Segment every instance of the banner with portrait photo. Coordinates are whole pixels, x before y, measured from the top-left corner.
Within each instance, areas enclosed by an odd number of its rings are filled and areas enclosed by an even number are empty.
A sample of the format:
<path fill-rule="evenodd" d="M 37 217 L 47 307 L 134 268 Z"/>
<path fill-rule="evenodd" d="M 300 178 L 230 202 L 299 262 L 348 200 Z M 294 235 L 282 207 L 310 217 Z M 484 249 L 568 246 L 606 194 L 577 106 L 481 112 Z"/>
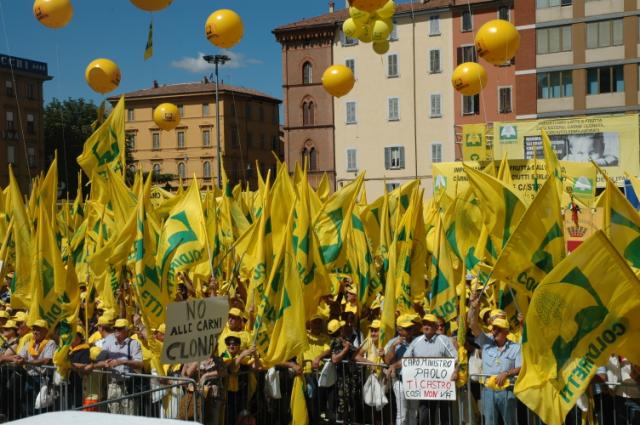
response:
<path fill-rule="evenodd" d="M 639 125 L 638 114 L 627 114 L 623 115 L 599 115 L 556 119 L 509 122 L 494 122 L 493 150 L 496 158 L 502 157 L 506 151 L 509 159 L 544 160 L 541 136 L 541 128 L 546 130 L 559 160 L 576 163 L 589 163 L 593 160 L 597 164 L 621 187 L 624 183 L 624 171 L 636 176 L 640 174 Z M 602 177 L 598 176 L 597 187 L 604 187 L 605 183 Z"/>

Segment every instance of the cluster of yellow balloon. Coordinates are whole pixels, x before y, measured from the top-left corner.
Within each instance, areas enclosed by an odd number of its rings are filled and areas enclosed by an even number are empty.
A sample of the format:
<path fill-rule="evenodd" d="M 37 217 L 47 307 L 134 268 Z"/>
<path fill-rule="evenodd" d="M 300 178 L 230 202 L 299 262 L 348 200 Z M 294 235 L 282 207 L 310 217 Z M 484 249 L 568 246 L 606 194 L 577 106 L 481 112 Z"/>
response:
<path fill-rule="evenodd" d="M 174 104 L 170 103 L 162 103 L 155 108 L 153 112 L 153 118 L 154 122 L 158 125 L 158 127 L 165 131 L 169 131 L 175 129 L 179 125 L 180 121 L 180 116 L 178 107 Z"/>
<path fill-rule="evenodd" d="M 102 94 L 105 94 L 114 90 L 119 86 L 121 78 L 121 73 L 117 64 L 109 59 L 100 58 L 91 62 L 87 67 L 85 73 L 85 78 L 89 86 L 95 91 Z"/>
<path fill-rule="evenodd" d="M 365 43 L 369 43 L 373 42 L 373 51 L 379 54 L 385 54 L 389 49 L 389 38 L 394 26 L 392 19 L 396 9 L 395 1 L 391 0 L 351 0 L 349 9 L 350 17 L 343 24 L 343 32 L 347 37 L 356 38 Z"/>
<path fill-rule="evenodd" d="M 51 28 L 61 28 L 66 26 L 72 19 L 74 10 L 70 0 L 35 0 L 33 7 L 33 12 L 36 18 L 45 26 Z"/>
<path fill-rule="evenodd" d="M 326 69 L 322 77 L 322 84 L 326 91 L 333 96 L 337 97 L 341 97 L 349 93 L 355 84 L 355 79 L 352 71 L 350 68 L 343 65 L 333 65 Z"/>
<path fill-rule="evenodd" d="M 475 47 L 479 56 L 488 62 L 494 65 L 503 65 L 512 59 L 516 54 L 520 44 L 520 36 L 516 28 L 509 21 L 497 19 L 485 23 L 478 31 L 475 38 Z M 466 96 L 470 96 L 478 94 L 483 90 L 487 83 L 487 73 L 483 66 L 474 62 L 467 62 L 458 66 L 454 71 L 452 78 L 452 84 L 457 91 Z"/>
<path fill-rule="evenodd" d="M 228 49 L 234 47 L 242 38 L 244 34 L 244 26 L 241 17 L 234 11 L 227 9 L 223 9 L 213 12 L 208 18 L 205 25 L 205 33 L 208 40 L 217 47 Z"/>
<path fill-rule="evenodd" d="M 151 12 L 159 11 L 169 6 L 174 0 L 130 0 L 135 6 L 143 10 Z"/>

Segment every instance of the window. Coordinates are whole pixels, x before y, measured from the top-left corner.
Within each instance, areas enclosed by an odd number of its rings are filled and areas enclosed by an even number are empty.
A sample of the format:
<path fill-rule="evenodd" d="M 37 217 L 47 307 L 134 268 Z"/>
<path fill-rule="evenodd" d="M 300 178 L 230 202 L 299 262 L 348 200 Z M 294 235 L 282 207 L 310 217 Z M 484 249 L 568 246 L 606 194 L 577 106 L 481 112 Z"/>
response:
<path fill-rule="evenodd" d="M 398 169 L 405 169 L 405 160 L 404 147 L 399 146 L 397 147 L 388 147 L 384 148 L 385 158 L 385 169 L 389 170 Z"/>
<path fill-rule="evenodd" d="M 203 130 L 202 135 L 203 146 L 205 147 L 209 147 L 211 145 L 210 130 L 206 129 L 208 130 Z"/>
<path fill-rule="evenodd" d="M 572 0 L 536 0 L 536 8 L 540 9 L 545 8 L 563 6 L 569 6 L 572 4 Z"/>
<path fill-rule="evenodd" d="M 512 112 L 512 104 L 511 100 L 512 87 L 499 87 L 499 112 L 504 114 Z"/>
<path fill-rule="evenodd" d="M 179 162 L 178 165 L 177 170 L 178 168 L 178 173 L 179 177 L 183 178 L 183 180 L 186 176 L 186 167 L 184 163 L 183 162 Z"/>
<path fill-rule="evenodd" d="M 7 147 L 7 162 L 11 164 L 15 164 L 16 163 L 15 150 L 15 146 L 9 145 Z"/>
<path fill-rule="evenodd" d="M 537 95 L 537 99 L 547 99 L 573 96 L 572 75 L 572 71 L 559 71 L 555 72 L 540 73 L 537 77 L 538 82 Z"/>
<path fill-rule="evenodd" d="M 351 69 L 352 72 L 355 76 L 355 59 L 346 59 L 345 62 L 345 66 Z"/>
<path fill-rule="evenodd" d="M 203 177 L 206 179 L 211 178 L 211 164 L 209 161 L 205 161 L 203 164 Z"/>
<path fill-rule="evenodd" d="M 462 12 L 462 26 L 461 31 L 463 32 L 467 32 L 472 31 L 472 16 L 471 11 L 467 10 Z"/>
<path fill-rule="evenodd" d="M 135 150 L 136 146 L 136 133 L 134 132 L 130 132 L 126 133 L 126 140 L 128 145 L 128 149 L 133 150 Z"/>
<path fill-rule="evenodd" d="M 570 51 L 572 50 L 572 37 L 571 26 L 560 26 L 562 27 L 557 27 L 538 29 L 536 31 L 536 48 L 537 54 L 543 54 Z"/>
<path fill-rule="evenodd" d="M 439 73 L 441 72 L 440 63 L 440 50 L 438 49 L 433 49 L 429 51 L 430 62 L 429 63 L 429 72 L 433 74 L 434 73 Z"/>
<path fill-rule="evenodd" d="M 152 149 L 156 150 L 160 149 L 160 134 L 159 132 L 155 132 L 153 133 L 152 134 Z"/>
<path fill-rule="evenodd" d="M 500 6 L 498 9 L 498 19 L 509 21 L 510 19 L 509 14 L 509 10 L 508 6 Z"/>
<path fill-rule="evenodd" d="M 13 83 L 11 80 L 6 80 L 5 83 L 5 87 L 6 95 L 9 96 L 14 96 Z"/>
<path fill-rule="evenodd" d="M 209 103 L 206 103 L 202 104 L 202 116 L 204 117 L 209 116 Z"/>
<path fill-rule="evenodd" d="M 476 115 L 480 113 L 479 94 L 474 96 L 463 96 L 463 115 Z"/>
<path fill-rule="evenodd" d="M 429 35 L 432 36 L 437 36 L 441 34 L 440 31 L 440 20 L 439 15 L 433 15 L 429 17 Z"/>
<path fill-rule="evenodd" d="M 357 122 L 356 113 L 356 102 L 352 101 L 346 103 L 346 123 L 349 124 L 354 124 Z"/>
<path fill-rule="evenodd" d="M 390 183 L 386 183 L 385 186 L 387 192 L 391 192 L 401 186 L 400 183 L 394 182 Z"/>
<path fill-rule="evenodd" d="M 135 116 L 134 109 L 127 109 L 127 121 L 133 121 L 135 120 Z"/>
<path fill-rule="evenodd" d="M 431 146 L 431 159 L 432 163 L 438 163 L 442 162 L 442 145 L 441 143 L 437 143 L 433 142 Z"/>
<path fill-rule="evenodd" d="M 430 117 L 432 118 L 436 118 L 441 117 L 441 95 L 439 94 L 431 94 L 430 99 Z"/>
<path fill-rule="evenodd" d="M 399 75 L 398 66 L 398 58 L 397 54 L 391 54 L 387 56 L 388 65 L 387 76 L 390 77 L 396 77 Z"/>
<path fill-rule="evenodd" d="M 587 49 L 624 45 L 623 26 L 623 20 L 621 19 L 586 23 Z"/>
<path fill-rule="evenodd" d="M 312 64 L 309 62 L 305 62 L 303 65 L 303 84 L 311 84 L 312 82 Z"/>
<path fill-rule="evenodd" d="M 394 21 L 392 26 L 392 30 L 389 36 L 389 41 L 396 41 L 398 40 L 397 27 L 398 27 L 395 21 Z"/>
<path fill-rule="evenodd" d="M 35 167 L 37 162 L 36 159 L 36 151 L 35 147 L 28 147 L 27 151 L 28 163 L 29 167 Z"/>
<path fill-rule="evenodd" d="M 303 104 L 303 125 L 306 126 L 310 126 L 314 125 L 315 117 L 314 118 L 315 112 L 315 106 L 313 101 L 305 101 Z"/>
<path fill-rule="evenodd" d="M 153 173 L 156 177 L 159 176 L 161 171 L 161 167 L 159 163 L 154 163 L 152 167 L 153 171 Z"/>
<path fill-rule="evenodd" d="M 340 36 L 341 34 L 341 44 L 344 46 L 353 46 L 358 44 L 358 39 L 356 38 L 352 38 L 345 35 L 344 32 L 341 31 Z"/>
<path fill-rule="evenodd" d="M 477 62 L 477 57 L 475 47 L 474 45 L 464 45 L 466 46 L 461 46 L 457 48 L 457 66 L 465 62 Z"/>
<path fill-rule="evenodd" d="M 185 115 L 184 114 L 184 105 L 180 105 L 182 104 L 178 105 L 177 106 L 179 115 L 182 119 Z"/>
<path fill-rule="evenodd" d="M 26 88 L 26 92 L 27 98 L 31 100 L 35 99 L 35 85 L 31 83 L 27 83 Z"/>
<path fill-rule="evenodd" d="M 185 147 L 185 140 L 184 135 L 185 137 L 184 131 L 178 131 L 177 134 L 177 141 L 178 149 L 184 149 Z"/>
<path fill-rule="evenodd" d="M 318 154 L 314 146 L 306 146 L 301 153 L 301 159 L 303 164 L 308 164 L 308 171 L 316 171 L 318 166 L 317 162 L 317 158 Z M 308 140 L 307 144 L 311 143 Z"/>
<path fill-rule="evenodd" d="M 388 98 L 388 121 L 398 121 L 399 119 L 399 98 L 395 97 L 390 97 L 392 98 Z"/>
<path fill-rule="evenodd" d="M 28 133 L 34 134 L 35 132 L 35 118 L 34 114 L 30 113 L 28 114 L 27 115 L 27 129 Z"/>
<path fill-rule="evenodd" d="M 14 112 L 12 111 L 6 111 L 6 129 L 9 130 L 15 130 Z"/>
<path fill-rule="evenodd" d="M 357 166 L 357 150 L 352 148 L 346 150 L 347 156 L 347 171 L 350 172 L 356 172 L 358 171 Z"/>
<path fill-rule="evenodd" d="M 619 92 L 624 92 L 624 86 L 623 65 L 618 65 L 616 66 L 594 68 L 587 69 L 587 95 L 595 94 Z"/>

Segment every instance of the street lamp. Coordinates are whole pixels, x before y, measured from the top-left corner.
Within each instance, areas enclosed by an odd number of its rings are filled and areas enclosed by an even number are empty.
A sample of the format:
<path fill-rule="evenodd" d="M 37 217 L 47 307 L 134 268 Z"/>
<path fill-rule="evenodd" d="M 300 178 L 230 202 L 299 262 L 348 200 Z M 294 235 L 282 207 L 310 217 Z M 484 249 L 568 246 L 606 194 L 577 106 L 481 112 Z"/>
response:
<path fill-rule="evenodd" d="M 219 65 L 223 65 L 232 59 L 226 55 L 206 55 L 202 58 L 210 64 L 215 64 L 215 77 L 216 81 L 215 86 L 216 112 L 216 131 L 217 153 L 217 179 L 218 187 L 222 189 L 221 164 L 221 151 L 219 105 Z"/>

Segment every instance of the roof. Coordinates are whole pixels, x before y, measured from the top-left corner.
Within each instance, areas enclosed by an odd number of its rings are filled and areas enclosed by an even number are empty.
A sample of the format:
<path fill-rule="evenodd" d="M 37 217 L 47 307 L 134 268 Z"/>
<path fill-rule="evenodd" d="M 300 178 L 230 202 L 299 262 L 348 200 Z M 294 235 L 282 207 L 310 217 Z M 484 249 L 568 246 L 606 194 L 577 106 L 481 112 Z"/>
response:
<path fill-rule="evenodd" d="M 348 8 L 337 10 L 337 11 L 287 24 L 280 26 L 273 30 L 274 33 L 305 28 L 332 26 L 344 21 L 349 17 Z M 397 5 L 396 11 L 396 15 L 433 9 L 437 9 L 449 7 L 453 4 L 453 0 L 430 0 L 425 3 L 416 3 L 418 4 L 406 3 Z"/>
<path fill-rule="evenodd" d="M 209 94 L 214 95 L 215 91 L 215 83 L 211 82 L 204 83 L 198 82 L 192 82 L 190 83 L 183 83 L 162 85 L 155 87 L 124 93 L 125 99 L 129 99 L 157 97 L 165 97 L 183 95 Z M 219 89 L 220 93 L 231 93 L 239 95 L 243 95 L 261 98 L 264 100 L 276 103 L 281 103 L 281 100 L 268 95 L 259 91 L 243 87 L 224 84 L 220 84 Z M 120 95 L 109 97 L 110 101 L 114 100 L 117 101 Z"/>

